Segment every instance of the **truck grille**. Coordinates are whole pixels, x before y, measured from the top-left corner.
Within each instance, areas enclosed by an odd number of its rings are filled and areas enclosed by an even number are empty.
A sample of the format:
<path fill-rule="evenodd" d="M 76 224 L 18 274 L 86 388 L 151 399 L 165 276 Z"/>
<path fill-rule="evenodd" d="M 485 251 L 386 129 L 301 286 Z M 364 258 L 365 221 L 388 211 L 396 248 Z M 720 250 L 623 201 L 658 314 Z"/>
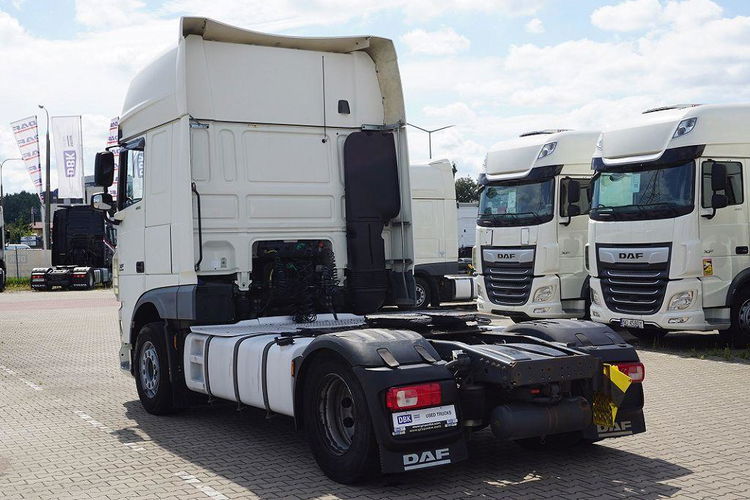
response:
<path fill-rule="evenodd" d="M 629 314 L 647 315 L 657 313 L 662 306 L 669 277 L 669 258 L 665 262 L 649 263 L 603 262 L 599 260 L 598 264 L 604 302 L 611 311 Z"/>
<path fill-rule="evenodd" d="M 528 301 L 532 286 L 534 265 L 533 254 L 533 246 L 530 254 L 526 253 L 531 257 L 530 261 L 524 262 L 498 261 L 492 262 L 483 257 L 483 268 L 484 280 L 488 298 L 494 303 L 499 305 L 516 306 L 524 305 Z M 491 250 L 502 250 L 502 252 L 529 252 L 528 248 L 499 249 L 496 247 Z"/>

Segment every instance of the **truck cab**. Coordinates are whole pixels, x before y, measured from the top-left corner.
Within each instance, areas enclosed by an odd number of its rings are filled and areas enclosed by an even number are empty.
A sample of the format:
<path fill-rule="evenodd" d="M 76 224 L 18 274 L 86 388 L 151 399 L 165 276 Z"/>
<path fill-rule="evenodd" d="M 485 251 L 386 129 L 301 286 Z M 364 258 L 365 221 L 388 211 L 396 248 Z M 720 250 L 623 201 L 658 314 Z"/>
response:
<path fill-rule="evenodd" d="M 0 292 L 4 292 L 7 276 L 7 266 L 5 260 L 5 225 L 3 209 L 2 205 L 0 203 Z"/>
<path fill-rule="evenodd" d="M 592 298 L 591 315 L 593 320 L 627 328 L 636 336 L 651 337 L 678 330 L 720 330 L 737 342 L 746 342 L 750 335 L 750 241 L 747 196 L 749 179 L 745 174 L 750 156 L 750 104 L 680 105 L 649 110 L 602 133 L 592 163 L 594 173 L 588 256 Z"/>
<path fill-rule="evenodd" d="M 455 166 L 450 160 L 443 159 L 424 164 L 411 164 L 410 171 L 414 228 L 416 307 L 439 306 L 441 301 L 471 300 L 476 297 L 473 279 L 465 274 L 459 277 L 459 249 L 458 210 L 455 187 Z"/>
<path fill-rule="evenodd" d="M 589 131 L 545 130 L 521 135 L 518 139 L 503 143 L 487 154 L 484 171 L 480 177 L 480 200 L 477 220 L 474 264 L 477 271 L 478 309 L 482 312 L 505 315 L 516 321 L 532 318 L 581 318 L 587 314 L 587 275 L 584 265 L 584 249 L 586 242 L 590 168 L 590 159 L 599 133 Z"/>

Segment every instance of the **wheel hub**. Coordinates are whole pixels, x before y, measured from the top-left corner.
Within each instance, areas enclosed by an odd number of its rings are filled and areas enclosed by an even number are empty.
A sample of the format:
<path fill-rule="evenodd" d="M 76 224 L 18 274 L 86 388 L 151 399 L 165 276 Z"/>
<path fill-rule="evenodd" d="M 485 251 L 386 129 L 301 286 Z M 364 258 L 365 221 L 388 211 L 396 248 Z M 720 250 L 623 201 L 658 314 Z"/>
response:
<path fill-rule="evenodd" d="M 154 398 L 157 394 L 159 385 L 160 369 L 158 355 L 155 346 L 149 340 L 142 346 L 139 364 L 139 369 L 141 384 L 145 393 L 148 398 Z"/>
<path fill-rule="evenodd" d="M 329 374 L 322 387 L 319 398 L 319 419 L 324 430 L 329 448 L 338 455 L 344 454 L 352 446 L 352 440 L 356 430 L 355 405 L 350 389 L 344 380 L 336 374 Z"/>

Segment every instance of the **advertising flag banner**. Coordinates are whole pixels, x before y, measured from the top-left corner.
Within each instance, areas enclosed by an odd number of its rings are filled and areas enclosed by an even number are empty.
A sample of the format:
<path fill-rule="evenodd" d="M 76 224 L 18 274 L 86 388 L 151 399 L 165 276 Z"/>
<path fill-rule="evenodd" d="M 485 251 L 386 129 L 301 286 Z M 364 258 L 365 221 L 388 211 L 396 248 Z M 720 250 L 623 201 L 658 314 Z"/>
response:
<path fill-rule="evenodd" d="M 117 189 L 119 173 L 119 155 L 121 148 L 118 147 L 119 139 L 118 126 L 119 128 L 119 116 L 112 119 L 111 118 L 108 138 L 106 146 L 108 150 L 112 152 L 114 156 L 114 178 L 113 185 L 109 187 L 108 192 L 113 197 L 113 201 L 117 199 Z"/>
<path fill-rule="evenodd" d="M 36 116 L 32 116 L 10 123 L 22 158 L 25 164 L 28 173 L 41 201 L 43 202 L 41 170 L 37 122 Z"/>
<path fill-rule="evenodd" d="M 58 182 L 58 198 L 85 198 L 83 190 L 83 154 L 81 116 L 57 116 L 51 118 L 51 126 L 52 138 L 54 143 Z"/>

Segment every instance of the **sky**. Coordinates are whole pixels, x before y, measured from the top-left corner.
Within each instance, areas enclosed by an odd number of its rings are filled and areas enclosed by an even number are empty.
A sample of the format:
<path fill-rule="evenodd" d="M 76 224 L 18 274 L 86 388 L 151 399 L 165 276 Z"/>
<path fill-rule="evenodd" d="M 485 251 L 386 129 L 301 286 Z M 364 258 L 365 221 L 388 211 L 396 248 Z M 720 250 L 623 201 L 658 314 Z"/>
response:
<path fill-rule="evenodd" d="M 129 80 L 152 59 L 177 43 L 178 19 L 184 15 L 205 16 L 244 28 L 280 34 L 311 36 L 374 35 L 392 38 L 397 47 L 409 122 L 427 129 L 456 125 L 433 135 L 433 158 L 448 158 L 456 162 L 460 175 L 477 176 L 488 149 L 527 131 L 549 128 L 601 130 L 651 107 L 679 103 L 750 102 L 750 0 L 211 0 L 0 0 L 0 160 L 19 156 L 9 122 L 37 113 L 37 104 L 44 104 L 52 115 L 83 115 L 86 174 L 93 173 L 93 154 L 104 147 L 110 118 L 119 115 Z M 3 181 L 5 193 L 34 189 L 21 161 L 5 163 Z M 410 127 L 408 137 L 412 164 L 428 159 L 427 135 Z M 40 134 L 44 132 L 44 115 L 39 112 Z M 57 187 L 53 161 L 52 187 Z"/>

